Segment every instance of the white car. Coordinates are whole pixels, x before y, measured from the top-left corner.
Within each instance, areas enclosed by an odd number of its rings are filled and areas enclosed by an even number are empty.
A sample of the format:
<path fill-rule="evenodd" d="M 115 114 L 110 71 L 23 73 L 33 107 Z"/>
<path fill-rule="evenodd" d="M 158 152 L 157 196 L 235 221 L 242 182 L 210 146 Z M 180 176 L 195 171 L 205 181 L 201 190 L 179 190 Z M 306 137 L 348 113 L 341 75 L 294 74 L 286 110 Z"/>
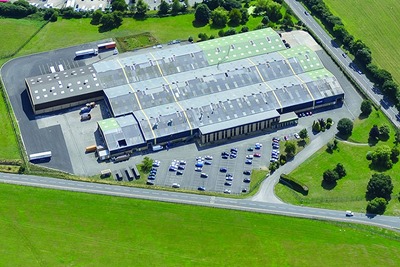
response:
<path fill-rule="evenodd" d="M 298 133 L 295 133 L 294 135 L 296 139 L 299 139 L 300 137 Z"/>
<path fill-rule="evenodd" d="M 231 190 L 229 189 L 225 189 L 224 192 L 226 194 L 231 194 Z"/>
<path fill-rule="evenodd" d="M 206 158 L 204 159 L 208 160 L 212 160 L 214 158 L 212 156 L 208 155 L 204 157 Z"/>
<path fill-rule="evenodd" d="M 176 183 L 173 183 L 172 186 L 174 188 L 180 188 L 180 184 Z"/>
<path fill-rule="evenodd" d="M 246 159 L 253 159 L 255 157 L 252 155 L 248 155 L 247 154 Z"/>
<path fill-rule="evenodd" d="M 350 217 L 354 216 L 354 213 L 352 211 L 348 210 L 346 212 L 346 217 Z"/>

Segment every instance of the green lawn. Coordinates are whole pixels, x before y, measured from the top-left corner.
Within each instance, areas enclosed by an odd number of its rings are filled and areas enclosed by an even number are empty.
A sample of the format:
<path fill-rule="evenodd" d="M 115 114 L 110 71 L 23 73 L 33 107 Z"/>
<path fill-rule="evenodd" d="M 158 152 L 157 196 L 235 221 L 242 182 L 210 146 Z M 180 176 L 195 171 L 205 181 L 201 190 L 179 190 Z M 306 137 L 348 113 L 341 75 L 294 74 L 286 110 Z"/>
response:
<path fill-rule="evenodd" d="M 11 55 L 27 41 L 45 22 L 31 19 L 14 19 L 2 18 L 0 20 L 1 24 L 0 31 L 0 36 L 2 36 L 1 46 L 0 53 L 0 58 L 8 57 Z"/>
<path fill-rule="evenodd" d="M 397 63 L 400 61 L 400 54 L 398 48 L 398 42 L 400 38 L 400 24 L 398 23 L 400 10 L 400 1 L 396 0 L 388 0 L 382 1 L 366 0 L 362 1 L 358 0 L 323 0 L 329 7 L 333 14 L 339 16 L 342 20 L 347 30 L 357 38 L 362 40 L 367 46 L 371 48 L 373 58 L 375 63 L 392 73 L 397 82 L 400 82 L 400 70 Z"/>
<path fill-rule="evenodd" d="M 369 132 L 374 125 L 381 126 L 385 123 L 390 127 L 392 133 L 390 139 L 386 141 L 391 145 L 392 145 L 394 141 L 394 137 L 393 133 L 395 132 L 395 128 L 392 124 L 388 122 L 385 116 L 382 111 L 373 109 L 373 112 L 366 118 L 357 118 L 354 122 L 354 128 L 352 134 L 349 139 L 349 141 L 360 143 L 368 143 L 369 136 Z"/>
<path fill-rule="evenodd" d="M 50 23 L 36 36 L 32 40 L 19 55 L 30 54 L 36 52 L 40 52 L 60 48 L 112 37 L 117 37 L 128 36 L 145 32 L 149 32 L 161 43 L 165 43 L 172 40 L 177 39 L 187 40 L 188 36 L 193 36 L 197 40 L 198 33 L 205 33 L 208 35 L 213 35 L 217 37 L 219 29 L 213 29 L 208 25 L 201 27 L 194 27 L 192 22 L 194 18 L 194 14 L 188 14 L 173 17 L 157 18 L 151 18 L 141 21 L 135 20 L 131 18 L 124 18 L 123 25 L 118 28 L 108 32 L 99 33 L 98 27 L 90 24 L 90 19 L 70 19 L 72 20 L 61 19 L 54 23 Z M 261 23 L 261 17 L 255 18 L 251 17 L 247 25 L 251 30 Z M 238 26 L 236 30 L 240 30 L 242 26 Z M 225 30 L 230 28 L 226 26 Z"/>
<path fill-rule="evenodd" d="M 400 260 L 400 238 L 399 234 L 385 230 L 366 226 L 324 222 L 253 213 L 121 198 L 51 190 L 0 184 L 2 195 L 0 199 L 0 233 L 2 240 L 0 247 L 0 266 L 150 266 L 197 266 L 342 266 L 396 266 Z"/>
<path fill-rule="evenodd" d="M 15 134 L 10 120 L 5 101 L 1 92 L 0 94 L 0 120 L 1 124 L 0 131 L 0 159 L 12 160 L 15 159 L 20 159 L 20 155 L 19 148 Z M 0 84 L 0 90 L 4 90 L 3 89 Z"/>
<path fill-rule="evenodd" d="M 385 142 L 379 141 L 376 145 L 372 147 L 365 143 L 368 138 L 369 131 L 374 123 L 380 125 L 387 121 L 380 112 L 373 112 L 368 119 L 356 120 L 354 130 L 354 134 L 349 138 L 360 144 L 349 144 L 341 142 L 338 144 L 339 149 L 330 154 L 326 150 L 326 146 L 319 151 L 307 160 L 290 174 L 296 179 L 306 184 L 310 190 L 308 196 L 303 196 L 280 184 L 276 185 L 275 192 L 283 201 L 295 204 L 333 209 L 352 210 L 359 212 L 364 212 L 367 204 L 365 197 L 366 187 L 371 176 L 375 171 L 369 167 L 370 162 L 366 158 L 367 151 L 373 151 L 378 146 L 386 144 L 393 147 L 394 129 L 392 129 L 390 138 Z M 338 184 L 333 188 L 325 188 L 321 185 L 323 172 L 328 169 L 333 169 L 337 163 L 342 163 L 347 171 L 347 175 L 336 183 Z M 391 176 L 394 186 L 393 196 L 397 195 L 400 191 L 400 163 L 398 162 L 389 170 L 385 172 Z M 400 203 L 395 196 L 389 203 L 386 214 L 400 215 Z"/>

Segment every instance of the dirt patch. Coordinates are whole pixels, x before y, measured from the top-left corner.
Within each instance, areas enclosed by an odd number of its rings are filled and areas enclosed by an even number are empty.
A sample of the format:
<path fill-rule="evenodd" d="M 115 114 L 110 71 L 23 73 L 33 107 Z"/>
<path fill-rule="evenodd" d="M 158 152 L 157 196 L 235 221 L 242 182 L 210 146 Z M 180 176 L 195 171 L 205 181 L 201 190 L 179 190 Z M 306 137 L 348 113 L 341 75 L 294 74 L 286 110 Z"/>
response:
<path fill-rule="evenodd" d="M 135 49 L 149 47 L 159 43 L 157 39 L 151 34 L 151 33 L 147 32 L 142 34 L 120 37 L 116 38 L 120 52 L 123 52 L 135 50 Z"/>

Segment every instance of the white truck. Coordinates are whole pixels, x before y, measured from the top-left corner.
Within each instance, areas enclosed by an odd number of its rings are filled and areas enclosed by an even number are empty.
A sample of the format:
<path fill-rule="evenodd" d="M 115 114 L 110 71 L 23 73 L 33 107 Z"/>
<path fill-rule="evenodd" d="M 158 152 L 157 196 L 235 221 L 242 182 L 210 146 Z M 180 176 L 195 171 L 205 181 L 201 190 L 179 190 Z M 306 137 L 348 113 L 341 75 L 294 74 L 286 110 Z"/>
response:
<path fill-rule="evenodd" d="M 76 57 L 79 57 L 87 55 L 97 55 L 98 53 L 98 49 L 88 49 L 84 50 L 76 51 L 75 54 Z"/>

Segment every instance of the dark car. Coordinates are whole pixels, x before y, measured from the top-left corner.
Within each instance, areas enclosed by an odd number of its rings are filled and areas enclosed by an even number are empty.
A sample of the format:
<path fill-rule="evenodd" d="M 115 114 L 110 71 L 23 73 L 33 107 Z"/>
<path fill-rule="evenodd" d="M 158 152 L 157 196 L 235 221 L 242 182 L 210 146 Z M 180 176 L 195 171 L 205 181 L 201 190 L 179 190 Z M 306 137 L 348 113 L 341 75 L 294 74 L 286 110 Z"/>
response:
<path fill-rule="evenodd" d="M 236 153 L 237 153 L 238 149 L 236 148 L 231 148 L 231 150 L 229 151 Z"/>
<path fill-rule="evenodd" d="M 201 173 L 200 177 L 203 178 L 207 178 L 208 176 L 209 175 L 205 173 Z"/>
<path fill-rule="evenodd" d="M 210 161 L 205 161 L 204 164 L 207 165 L 212 165 L 212 162 Z"/>
<path fill-rule="evenodd" d="M 242 190 L 242 193 L 246 193 L 247 191 L 246 187 L 245 189 L 244 187 Z"/>
<path fill-rule="evenodd" d="M 154 185 L 154 181 L 152 181 L 148 180 L 146 184 L 149 185 Z"/>
<path fill-rule="evenodd" d="M 245 170 L 244 169 L 243 174 L 247 175 L 251 175 L 251 171 L 247 170 Z"/>
<path fill-rule="evenodd" d="M 183 165 L 178 165 L 178 169 L 180 170 L 184 170 L 185 168 L 185 166 Z"/>
<path fill-rule="evenodd" d="M 252 160 L 249 159 L 245 161 L 245 164 L 252 164 Z"/>
<path fill-rule="evenodd" d="M 232 186 L 232 183 L 227 181 L 223 184 L 227 186 Z"/>
<path fill-rule="evenodd" d="M 246 183 L 250 183 L 251 181 L 251 179 L 249 178 L 244 178 L 243 182 Z"/>
<path fill-rule="evenodd" d="M 176 175 L 183 175 L 183 172 L 179 170 L 176 172 Z"/>
<path fill-rule="evenodd" d="M 220 167 L 220 172 L 227 172 L 227 168 L 223 167 L 221 169 Z"/>
<path fill-rule="evenodd" d="M 199 189 L 197 190 L 201 191 L 205 191 L 205 187 L 201 186 L 197 188 Z"/>
<path fill-rule="evenodd" d="M 232 158 L 236 158 L 237 156 L 237 154 L 233 153 L 231 153 L 230 156 L 231 160 Z"/>
<path fill-rule="evenodd" d="M 250 147 L 246 150 L 249 151 L 253 151 L 254 150 L 253 147 Z"/>
<path fill-rule="evenodd" d="M 221 156 L 229 156 L 229 153 L 225 151 L 221 153 Z"/>
<path fill-rule="evenodd" d="M 148 178 L 148 180 L 155 180 L 156 176 L 154 175 L 149 175 Z"/>

